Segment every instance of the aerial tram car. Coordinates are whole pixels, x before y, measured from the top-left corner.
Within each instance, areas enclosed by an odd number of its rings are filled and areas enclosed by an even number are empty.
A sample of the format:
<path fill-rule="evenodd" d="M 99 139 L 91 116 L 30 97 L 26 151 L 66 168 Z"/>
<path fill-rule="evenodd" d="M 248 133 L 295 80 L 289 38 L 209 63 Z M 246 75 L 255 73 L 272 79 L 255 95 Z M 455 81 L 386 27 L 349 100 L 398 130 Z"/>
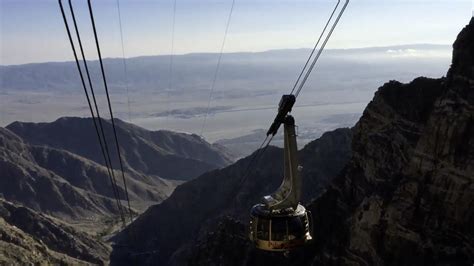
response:
<path fill-rule="evenodd" d="M 263 203 L 256 204 L 251 210 L 250 231 L 250 239 L 255 245 L 259 249 L 270 251 L 287 251 L 299 247 L 312 240 L 309 215 L 304 206 L 299 203 L 301 195 L 301 188 L 302 184 L 300 174 L 302 167 L 298 164 L 295 119 L 289 114 L 295 102 L 295 96 L 291 94 L 289 95 L 283 95 L 279 105 L 279 111 L 273 123 L 267 133 L 267 135 L 275 135 L 282 123 L 284 126 L 284 178 L 279 188 L 272 194 L 263 197 Z"/>
<path fill-rule="evenodd" d="M 300 204 L 302 184 L 300 173 L 302 169 L 298 162 L 297 151 L 297 136 L 295 128 L 295 120 L 290 113 L 300 92 L 338 22 L 350 1 L 346 0 L 339 12 L 323 42 L 314 57 L 312 63 L 308 65 L 320 41 L 340 4 L 341 0 L 338 0 L 324 28 L 294 86 L 290 94 L 283 95 L 280 101 L 277 114 L 267 133 L 267 137 L 272 136 L 267 144 L 267 146 L 282 124 L 284 125 L 284 175 L 282 183 L 276 191 L 270 195 L 264 196 L 262 202 L 253 206 L 250 213 L 249 239 L 254 243 L 256 248 L 268 251 L 274 251 L 287 252 L 302 246 L 309 242 L 313 239 L 312 232 L 312 221 L 310 212 L 306 210 L 304 206 Z M 304 79 L 300 79 L 305 71 Z M 293 93 L 297 87 L 299 88 Z"/>

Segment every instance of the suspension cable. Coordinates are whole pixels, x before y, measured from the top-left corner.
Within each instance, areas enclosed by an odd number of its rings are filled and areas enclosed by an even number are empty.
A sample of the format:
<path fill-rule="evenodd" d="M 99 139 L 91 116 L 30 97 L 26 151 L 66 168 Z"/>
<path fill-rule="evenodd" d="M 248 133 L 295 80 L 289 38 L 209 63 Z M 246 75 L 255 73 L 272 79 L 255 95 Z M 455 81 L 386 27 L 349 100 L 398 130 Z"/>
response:
<path fill-rule="evenodd" d="M 129 91 L 128 72 L 127 61 L 125 57 L 124 39 L 123 36 L 122 22 L 120 4 L 120 0 L 116 0 L 118 16 L 120 32 L 121 46 L 122 50 L 123 68 L 125 84 L 127 98 L 128 118 L 128 119 L 130 123 L 132 122 L 131 115 L 131 108 Z"/>
<path fill-rule="evenodd" d="M 252 157 L 244 173 L 244 175 L 238 187 L 241 187 L 248 177 L 252 172 L 252 167 L 255 162 L 257 166 L 260 159 L 265 152 L 267 148 L 271 142 L 274 136 L 274 135 L 269 136 L 267 135 L 266 137 Z"/>
<path fill-rule="evenodd" d="M 112 174 L 113 172 L 109 166 L 105 150 L 101 138 L 97 124 L 95 115 L 92 106 L 85 82 L 75 47 L 66 17 L 64 9 L 62 4 L 62 0 L 58 0 L 59 5 L 69 40 L 72 49 L 76 64 L 78 70 L 82 85 L 87 101 L 91 115 L 97 137 L 101 150 L 106 167 L 109 178 L 113 189 L 113 193 L 115 198 L 120 215 L 123 221 L 123 215 L 120 203 L 119 204 L 118 197 L 114 185 L 114 178 Z"/>
<path fill-rule="evenodd" d="M 350 0 L 346 0 L 346 1 L 338 15 L 330 30 L 317 54 L 312 63 L 304 78 L 300 84 L 298 89 L 295 94 L 295 97 L 299 97 L 298 96 L 306 82 L 314 67 L 325 47 L 334 30 L 337 25 L 347 6 Z"/>
<path fill-rule="evenodd" d="M 299 82 L 306 68 L 316 49 L 330 22 L 336 10 L 340 3 L 340 0 L 338 0 L 332 12 L 323 29 L 320 35 L 311 52 L 306 62 L 297 79 L 294 85 L 292 90 L 291 90 L 290 94 L 294 94 L 293 93 Z"/>
<path fill-rule="evenodd" d="M 306 69 L 319 43 L 335 13 L 340 3 L 340 0 L 338 0 L 329 18 L 308 58 L 291 91 L 289 95 L 294 95 L 294 101 L 301 91 L 309 76 L 320 56 L 333 32 L 348 4 L 350 0 L 347 0 L 339 12 L 337 18 L 333 23 L 330 30 L 318 52 L 300 84 L 298 85 L 299 80 L 300 81 L 301 77 Z M 266 137 L 262 143 L 259 148 L 250 161 L 242 179 L 239 186 L 237 188 L 236 194 L 239 192 L 240 188 L 250 174 L 252 165 L 253 165 L 254 161 L 258 164 L 260 158 L 266 150 L 273 138 L 276 132 L 275 130 L 271 136 L 267 143 L 265 145 L 269 135 L 268 131 Z M 297 86 L 298 88 L 295 94 L 292 94 Z M 262 149 L 263 145 L 265 147 Z"/>
<path fill-rule="evenodd" d="M 99 42 L 96 28 L 92 8 L 91 2 L 92 1 L 88 0 L 89 13 L 91 19 L 94 36 L 101 70 L 104 86 L 107 98 L 108 105 L 115 141 L 115 145 L 117 149 L 117 152 L 119 160 L 120 168 L 122 175 L 123 182 L 130 215 L 130 219 L 133 220 L 133 216 L 131 208 L 126 181 L 124 173 L 122 158 L 121 156 L 119 143 L 116 130 L 114 118 L 108 89 L 105 72 L 101 54 Z"/>
<path fill-rule="evenodd" d="M 83 61 L 84 66 L 89 85 L 98 120 L 99 128 L 101 132 L 102 138 L 104 144 L 104 148 L 106 152 L 109 167 L 112 169 L 111 174 L 112 172 L 113 183 L 112 185 L 114 189 L 117 196 L 117 201 L 120 197 L 119 196 L 116 180 L 115 174 L 113 170 L 113 165 L 111 160 L 110 153 L 108 146 L 108 143 L 105 136 L 105 132 L 102 121 L 97 103 L 93 86 L 89 71 L 87 62 L 83 48 L 75 15 L 71 0 L 68 0 L 69 5 L 75 31 Z M 120 203 L 120 209 L 122 209 L 122 205 Z"/>
<path fill-rule="evenodd" d="M 83 61 L 90 89 L 98 120 L 99 128 L 102 135 L 102 139 L 104 146 L 105 151 L 106 151 L 108 167 L 110 167 L 112 176 L 112 181 L 113 181 L 112 185 L 117 202 L 119 202 L 119 195 L 115 176 L 109 150 L 107 141 L 105 135 L 104 129 L 100 115 L 91 79 L 90 74 L 84 52 L 75 15 L 71 0 L 68 1 L 75 31 Z M 122 205 L 118 203 L 120 212 L 123 213 Z M 121 214 L 122 221 L 125 217 Z"/>
<path fill-rule="evenodd" d="M 211 85 L 207 105 L 207 110 L 203 120 L 203 122 L 199 136 L 200 134 L 201 138 L 206 124 L 210 109 L 210 105 L 212 98 L 213 93 L 221 62 L 223 52 L 227 36 L 234 7 L 235 3 L 235 0 L 232 0 L 232 2 L 230 10 L 227 21 L 223 39 L 220 50 L 214 75 Z"/>
<path fill-rule="evenodd" d="M 236 197 L 241 190 L 241 189 L 243 185 L 251 174 L 253 173 L 252 169 L 254 165 L 258 165 L 258 163 L 263 155 L 267 149 L 274 136 L 272 134 L 269 138 L 268 134 L 267 136 L 256 151 L 253 154 L 242 177 L 235 188 L 231 190 L 229 194 L 228 201 L 230 201 Z"/>
<path fill-rule="evenodd" d="M 173 85 L 173 69 L 174 49 L 175 29 L 176 8 L 177 1 L 175 0 L 174 0 L 173 5 L 173 15 L 172 24 L 171 45 L 170 55 L 169 66 L 169 81 L 167 93 L 166 110 L 166 117 L 165 122 L 167 123 L 169 119 L 170 112 L 169 108 L 170 104 L 170 95 Z"/>

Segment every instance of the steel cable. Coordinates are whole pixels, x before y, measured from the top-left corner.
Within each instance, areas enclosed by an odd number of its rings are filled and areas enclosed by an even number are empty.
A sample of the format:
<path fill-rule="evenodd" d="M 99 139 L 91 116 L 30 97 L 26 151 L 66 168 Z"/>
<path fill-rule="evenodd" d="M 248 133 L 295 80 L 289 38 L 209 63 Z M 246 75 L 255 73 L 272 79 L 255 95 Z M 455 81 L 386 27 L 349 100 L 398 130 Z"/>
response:
<path fill-rule="evenodd" d="M 91 19 L 94 36 L 98 57 L 103 81 L 107 99 L 114 136 L 115 141 L 115 145 L 117 149 L 117 154 L 119 159 L 120 169 L 121 170 L 125 193 L 131 219 L 133 218 L 132 210 L 131 209 L 128 191 L 124 173 L 122 158 L 120 150 L 120 147 L 116 130 L 115 121 L 111 104 L 107 83 L 104 66 L 101 54 L 99 42 L 95 22 L 91 2 L 92 1 L 88 0 L 89 13 Z"/>
<path fill-rule="evenodd" d="M 167 123 L 169 119 L 170 112 L 169 108 L 170 104 L 170 96 L 173 85 L 173 69 L 174 49 L 175 29 L 176 6 L 176 0 L 174 0 L 173 5 L 173 15 L 172 24 L 171 45 L 170 53 L 169 68 L 169 82 L 167 91 L 166 112 L 166 118 L 165 123 Z"/>
<path fill-rule="evenodd" d="M 203 122 L 199 136 L 200 134 L 201 138 L 206 124 L 210 109 L 210 105 L 215 86 L 215 82 L 216 82 L 221 62 L 223 51 L 225 44 L 231 19 L 235 3 L 235 0 L 232 0 L 232 2 L 225 30 L 224 35 L 219 54 L 216 67 L 210 89 L 210 91 L 207 104 L 207 110 L 203 120 Z"/>
<path fill-rule="evenodd" d="M 345 4 L 344 5 L 338 15 L 323 43 L 312 63 L 302 82 L 300 84 L 298 89 L 295 94 L 295 97 L 298 97 L 302 89 L 308 78 L 314 67 L 325 47 L 334 30 L 337 25 L 347 6 L 350 0 L 346 0 Z"/>
<path fill-rule="evenodd" d="M 104 147 L 101 138 L 97 124 L 95 115 L 92 106 L 85 82 L 75 47 L 66 17 L 63 5 L 62 4 L 62 0 L 58 0 L 58 1 L 63 19 L 71 47 L 72 49 L 76 64 L 80 77 L 83 89 L 86 96 L 87 102 L 91 113 L 92 119 L 97 137 L 100 146 L 104 161 L 106 165 L 108 175 L 110 180 L 112 187 L 114 183 L 110 168 L 108 164 L 106 155 Z M 117 195 L 115 192 L 115 189 L 113 189 L 115 198 L 117 206 L 123 221 L 123 215 Z"/>
<path fill-rule="evenodd" d="M 330 22 L 336 10 L 340 3 L 340 0 L 338 0 L 331 14 L 322 31 L 310 54 L 306 62 L 297 79 L 294 85 L 292 90 L 291 90 L 290 94 L 294 94 L 293 93 L 302 76 L 316 49 Z"/>
<path fill-rule="evenodd" d="M 128 68 L 125 56 L 125 52 L 123 34 L 122 21 L 120 5 L 120 0 L 116 0 L 117 6 L 118 18 L 120 31 L 120 35 L 122 52 L 124 76 L 125 85 L 127 98 L 128 118 L 129 122 L 132 122 L 131 115 L 131 108 L 129 91 L 128 72 Z"/>
<path fill-rule="evenodd" d="M 334 30 L 346 8 L 350 0 L 346 0 L 345 4 L 340 11 L 321 47 L 313 60 L 313 61 L 300 84 L 295 94 L 295 98 L 299 95 L 310 74 L 319 58 Z M 296 81 L 290 94 L 292 94 L 297 86 L 313 55 L 320 41 L 332 19 L 340 3 L 340 0 L 338 0 L 332 12 L 321 33 L 305 64 Z M 273 134 L 262 150 L 262 147 L 268 138 L 268 134 L 262 143 L 262 144 L 250 161 L 246 171 L 244 173 L 244 177 L 238 187 L 238 190 L 243 183 L 244 183 L 251 171 L 251 168 L 254 161 L 258 162 L 259 158 L 263 155 L 273 138 Z"/>

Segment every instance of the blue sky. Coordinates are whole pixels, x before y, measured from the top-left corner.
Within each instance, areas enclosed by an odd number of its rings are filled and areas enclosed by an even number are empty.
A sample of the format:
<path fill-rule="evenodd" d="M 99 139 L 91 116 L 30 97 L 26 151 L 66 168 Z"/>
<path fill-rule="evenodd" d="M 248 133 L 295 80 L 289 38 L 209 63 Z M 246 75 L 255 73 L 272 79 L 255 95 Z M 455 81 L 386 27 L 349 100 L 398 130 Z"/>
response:
<path fill-rule="evenodd" d="M 346 12 L 328 45 L 329 48 L 348 48 L 420 43 L 451 44 L 462 27 L 467 24 L 472 14 L 472 0 L 446 0 L 442 1 L 352 0 Z M 322 0 L 235 0 L 235 7 L 224 52 L 247 51 L 260 51 L 272 49 L 311 47 L 336 1 Z M 1 44 L 0 64 L 5 65 L 35 62 L 72 60 L 72 54 L 56 0 L 0 0 L 1 32 Z M 171 53 L 171 35 L 174 0 L 120 0 L 126 57 L 144 55 L 167 54 Z M 197 52 L 215 52 L 219 51 L 232 0 L 177 0 L 174 52 L 178 54 Z M 117 0 L 93 0 L 94 11 L 104 57 L 122 57 L 117 8 Z M 77 14 L 81 31 L 89 58 L 95 58 L 86 0 L 73 0 Z"/>

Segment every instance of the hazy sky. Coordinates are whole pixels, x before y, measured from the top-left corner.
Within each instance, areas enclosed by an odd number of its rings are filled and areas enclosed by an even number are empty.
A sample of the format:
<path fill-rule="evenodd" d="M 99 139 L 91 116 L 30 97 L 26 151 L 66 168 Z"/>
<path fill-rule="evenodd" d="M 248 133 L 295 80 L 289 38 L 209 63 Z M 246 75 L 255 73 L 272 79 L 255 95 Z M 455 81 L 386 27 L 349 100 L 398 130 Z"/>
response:
<path fill-rule="evenodd" d="M 328 45 L 329 48 L 346 48 L 421 43 L 451 44 L 462 27 L 467 24 L 472 15 L 472 0 L 446 0 L 442 1 L 352 0 L 346 12 Z M 311 47 L 336 1 L 319 0 L 235 0 L 235 7 L 224 52 L 245 51 L 259 51 L 273 49 Z M 36 62 L 72 60 L 72 54 L 58 5 L 57 0 L 0 0 L 1 32 L 1 44 L 0 64 L 4 65 Z M 142 55 L 167 54 L 171 53 L 171 35 L 174 0 L 120 0 L 126 57 Z M 215 52 L 219 50 L 232 0 L 177 0 L 174 49 L 177 54 L 195 52 Z M 93 2 L 95 16 L 104 57 L 122 57 L 117 6 L 117 0 L 97 0 Z M 94 49 L 86 0 L 73 0 L 89 59 L 94 57 Z"/>

